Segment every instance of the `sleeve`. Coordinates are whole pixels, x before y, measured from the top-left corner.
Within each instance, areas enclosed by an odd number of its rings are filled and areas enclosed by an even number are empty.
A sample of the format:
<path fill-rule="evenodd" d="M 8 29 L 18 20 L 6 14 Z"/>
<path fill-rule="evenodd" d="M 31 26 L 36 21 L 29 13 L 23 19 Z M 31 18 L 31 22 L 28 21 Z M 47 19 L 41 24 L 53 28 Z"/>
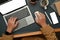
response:
<path fill-rule="evenodd" d="M 46 28 L 41 28 L 41 30 L 43 34 L 46 38 L 48 40 L 58 40 L 55 34 L 54 30 L 51 26 L 47 25 Z"/>
<path fill-rule="evenodd" d="M 2 37 L 0 37 L 0 40 L 2 40 Z"/>
<path fill-rule="evenodd" d="M 7 35 L 3 34 L 3 35 L 0 39 L 1 40 L 13 40 L 13 36 L 11 35 Z"/>

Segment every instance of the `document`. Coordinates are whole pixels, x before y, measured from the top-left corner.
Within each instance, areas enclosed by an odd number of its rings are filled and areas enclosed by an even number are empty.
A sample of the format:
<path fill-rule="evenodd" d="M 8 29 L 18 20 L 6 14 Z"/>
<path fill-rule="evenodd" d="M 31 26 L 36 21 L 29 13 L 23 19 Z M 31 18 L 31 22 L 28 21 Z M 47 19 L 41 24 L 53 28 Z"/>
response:
<path fill-rule="evenodd" d="M 0 12 L 3 14 L 5 14 L 11 11 L 23 6 L 27 4 L 26 3 L 25 0 L 13 0 L 11 1 L 6 3 L 2 5 L 0 5 Z"/>

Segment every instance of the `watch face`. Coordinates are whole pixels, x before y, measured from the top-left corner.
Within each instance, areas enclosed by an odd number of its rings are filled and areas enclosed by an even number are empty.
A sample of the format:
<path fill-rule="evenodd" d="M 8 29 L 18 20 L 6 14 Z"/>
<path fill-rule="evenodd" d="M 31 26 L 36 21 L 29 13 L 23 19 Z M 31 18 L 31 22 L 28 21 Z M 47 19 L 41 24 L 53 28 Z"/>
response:
<path fill-rule="evenodd" d="M 0 5 L 5 3 L 9 1 L 10 0 L 0 0 Z"/>

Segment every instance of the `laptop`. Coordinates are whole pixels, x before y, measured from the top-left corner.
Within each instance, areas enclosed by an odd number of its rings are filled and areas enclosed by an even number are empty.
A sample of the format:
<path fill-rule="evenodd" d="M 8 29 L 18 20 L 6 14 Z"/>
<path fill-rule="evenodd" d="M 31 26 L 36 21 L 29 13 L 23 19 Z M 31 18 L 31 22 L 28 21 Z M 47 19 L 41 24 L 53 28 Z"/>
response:
<path fill-rule="evenodd" d="M 25 6 L 24 7 L 12 12 L 7 14 L 2 17 L 4 18 L 6 25 L 8 20 L 10 17 L 17 17 L 19 22 L 18 26 L 14 31 L 18 30 L 29 25 L 33 24 L 34 22 L 34 20 L 30 10 L 28 6 L 27 5 Z"/>

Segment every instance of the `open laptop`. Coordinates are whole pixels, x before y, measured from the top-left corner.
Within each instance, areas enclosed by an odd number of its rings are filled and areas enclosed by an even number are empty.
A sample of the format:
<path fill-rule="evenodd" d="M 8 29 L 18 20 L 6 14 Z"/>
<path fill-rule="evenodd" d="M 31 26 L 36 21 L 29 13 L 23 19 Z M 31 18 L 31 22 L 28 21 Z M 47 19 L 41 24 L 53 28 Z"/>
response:
<path fill-rule="evenodd" d="M 8 19 L 11 17 L 17 17 L 19 22 L 18 27 L 13 31 L 15 31 L 22 28 L 27 26 L 33 23 L 34 23 L 34 19 L 33 19 L 32 15 L 28 6 L 24 6 L 23 8 L 17 10 L 10 13 L 3 16 L 6 23 L 7 24 Z"/>

